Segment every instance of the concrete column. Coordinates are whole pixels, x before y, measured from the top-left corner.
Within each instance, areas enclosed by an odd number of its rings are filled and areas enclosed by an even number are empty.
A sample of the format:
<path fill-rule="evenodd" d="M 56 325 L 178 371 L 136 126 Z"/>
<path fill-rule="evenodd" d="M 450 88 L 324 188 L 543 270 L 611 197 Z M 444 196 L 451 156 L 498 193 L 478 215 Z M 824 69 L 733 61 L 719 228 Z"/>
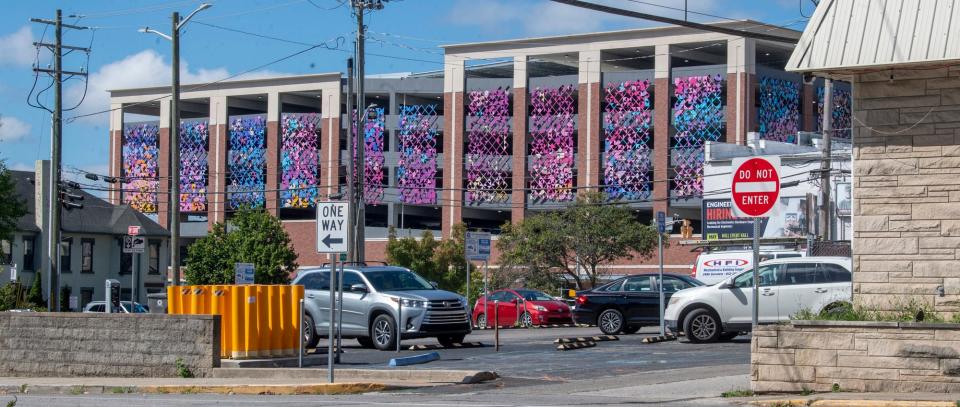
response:
<path fill-rule="evenodd" d="M 228 141 L 229 133 L 228 108 L 228 101 L 226 96 L 216 96 L 210 98 L 209 105 L 209 149 L 207 158 L 208 164 L 208 207 L 207 212 L 208 226 L 211 230 L 214 223 L 225 222 L 225 207 L 227 200 L 226 190 L 227 154 L 229 147 Z"/>
<path fill-rule="evenodd" d="M 170 199 L 169 194 L 171 156 L 169 148 L 170 138 L 171 113 L 170 100 L 165 99 L 160 102 L 158 161 L 159 174 L 158 196 L 158 222 L 163 228 L 168 228 L 169 206 Z M 177 200 L 175 197 L 174 204 Z"/>
<path fill-rule="evenodd" d="M 528 95 L 527 56 L 514 56 L 513 96 L 513 129 L 512 164 L 511 223 L 516 224 L 522 222 L 525 216 L 526 206 L 526 183 L 527 160 L 526 156 L 528 141 L 527 133 L 528 129 L 527 111 L 528 103 Z"/>
<path fill-rule="evenodd" d="M 670 54 L 670 45 L 656 45 L 655 52 L 654 101 L 653 105 L 654 111 L 654 138 L 653 161 L 654 171 L 653 194 L 654 199 L 653 206 L 654 212 L 661 211 L 668 213 L 669 209 L 670 188 L 672 183 L 669 179 L 671 124 L 671 97 L 673 93 Z"/>
<path fill-rule="evenodd" d="M 123 168 L 122 164 L 123 154 L 122 148 L 123 136 L 123 115 L 122 104 L 111 104 L 111 110 L 109 120 L 110 141 L 109 150 L 110 157 L 108 167 L 108 175 L 112 177 L 118 178 L 122 177 Z M 122 195 L 120 191 L 122 184 L 113 184 L 108 194 L 108 201 L 112 204 L 117 205 L 121 203 Z"/>
<path fill-rule="evenodd" d="M 601 162 L 600 157 L 601 146 L 600 135 L 600 125 L 601 119 L 600 104 L 601 88 L 600 84 L 601 76 L 601 51 L 597 50 L 579 52 L 578 99 L 578 116 L 577 179 L 578 192 L 586 192 L 585 187 L 595 187 L 600 185 Z"/>
<path fill-rule="evenodd" d="M 323 199 L 332 194 L 339 192 L 339 169 L 341 165 L 340 158 L 340 142 L 341 118 L 340 104 L 341 92 L 339 80 L 321 89 L 321 118 L 320 177 L 322 187 L 317 191 Z"/>
<path fill-rule="evenodd" d="M 443 237 L 449 237 L 453 226 L 462 222 L 462 212 L 464 192 L 463 187 L 463 168 L 465 129 L 465 68 L 464 59 L 454 56 L 445 56 L 444 89 L 444 169 L 443 182 L 444 188 L 439 200 L 442 206 L 441 225 Z"/>
<path fill-rule="evenodd" d="M 281 105 L 280 100 L 280 96 L 278 92 L 273 91 L 268 93 L 267 98 L 266 139 L 265 164 L 266 170 L 265 191 L 265 207 L 269 213 L 275 216 L 279 216 L 279 185 L 280 133 L 280 109 Z"/>
<path fill-rule="evenodd" d="M 756 40 L 747 38 L 737 38 L 728 41 L 727 60 L 727 89 L 726 130 L 726 143 L 746 144 L 746 132 L 756 131 L 756 125 L 757 121 L 755 104 L 756 70 Z"/>
<path fill-rule="evenodd" d="M 816 88 L 812 85 L 803 84 L 802 89 L 802 103 L 801 110 L 802 118 L 801 131 L 815 131 L 816 127 L 817 105 L 818 101 L 816 97 Z"/>

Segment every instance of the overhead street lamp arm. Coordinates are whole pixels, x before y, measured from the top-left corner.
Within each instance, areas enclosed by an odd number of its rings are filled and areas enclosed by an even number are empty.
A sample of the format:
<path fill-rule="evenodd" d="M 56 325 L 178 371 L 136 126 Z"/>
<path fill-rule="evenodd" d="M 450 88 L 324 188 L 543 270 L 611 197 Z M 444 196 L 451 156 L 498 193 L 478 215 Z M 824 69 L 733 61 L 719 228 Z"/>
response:
<path fill-rule="evenodd" d="M 184 18 L 178 23 L 176 29 L 178 30 L 182 28 L 191 18 L 199 12 L 211 7 L 213 5 L 209 3 L 202 3 L 199 7 Z"/>
<path fill-rule="evenodd" d="M 162 37 L 168 41 L 172 41 L 173 39 L 172 37 L 164 33 L 155 30 L 148 27 L 145 27 L 138 30 L 138 31 L 142 33 L 152 33 Z"/>

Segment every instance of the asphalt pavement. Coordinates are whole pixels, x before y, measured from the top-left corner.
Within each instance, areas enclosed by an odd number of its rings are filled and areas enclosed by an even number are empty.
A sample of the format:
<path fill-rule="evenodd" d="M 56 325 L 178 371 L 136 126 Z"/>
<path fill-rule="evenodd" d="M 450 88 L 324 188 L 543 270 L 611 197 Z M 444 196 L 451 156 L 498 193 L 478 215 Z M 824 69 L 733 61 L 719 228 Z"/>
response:
<path fill-rule="evenodd" d="M 653 405 L 730 405 L 719 396 L 724 391 L 749 388 L 749 338 L 745 336 L 730 342 L 707 344 L 691 344 L 674 341 L 649 344 L 642 343 L 642 337 L 656 334 L 656 328 L 646 328 L 633 335 L 621 335 L 618 341 L 598 342 L 596 347 L 558 352 L 554 343 L 556 338 L 600 335 L 598 328 L 545 328 L 500 330 L 501 350 L 495 352 L 493 331 L 476 331 L 467 338 L 467 342 L 481 342 L 483 347 L 428 350 L 406 350 L 410 345 L 435 345 L 435 339 L 404 340 L 402 352 L 385 352 L 360 348 L 354 340 L 344 340 L 343 368 L 387 369 L 389 359 L 437 351 L 441 360 L 406 368 L 425 369 L 462 369 L 495 371 L 502 377 L 494 381 L 477 384 L 457 384 L 399 391 L 342 396 L 140 395 L 136 394 L 98 395 L 19 395 L 17 406 L 73 406 L 122 407 L 154 405 L 188 406 L 211 405 L 352 405 L 449 406 L 467 407 L 478 406 Z M 310 356 L 322 361 L 325 355 Z M 1 403 L 12 396 L 0 396 Z"/>

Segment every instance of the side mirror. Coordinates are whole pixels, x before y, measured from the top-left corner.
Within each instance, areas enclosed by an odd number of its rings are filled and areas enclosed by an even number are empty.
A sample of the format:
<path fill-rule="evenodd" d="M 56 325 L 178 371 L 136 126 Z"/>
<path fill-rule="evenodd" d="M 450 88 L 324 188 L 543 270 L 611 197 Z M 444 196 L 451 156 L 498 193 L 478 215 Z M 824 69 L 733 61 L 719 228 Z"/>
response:
<path fill-rule="evenodd" d="M 735 288 L 735 286 L 732 279 L 728 279 L 726 280 L 725 280 L 719 284 L 718 288 L 723 289 L 730 289 Z"/>
<path fill-rule="evenodd" d="M 435 281 L 430 281 L 430 285 L 435 289 L 439 289 L 439 284 Z"/>
<path fill-rule="evenodd" d="M 513 298 L 511 301 L 511 303 L 515 304 L 519 303 L 519 298 Z"/>
<path fill-rule="evenodd" d="M 357 283 L 359 284 L 354 284 L 350 286 L 350 291 L 352 292 L 367 293 L 368 289 L 366 285 L 365 284 Z"/>

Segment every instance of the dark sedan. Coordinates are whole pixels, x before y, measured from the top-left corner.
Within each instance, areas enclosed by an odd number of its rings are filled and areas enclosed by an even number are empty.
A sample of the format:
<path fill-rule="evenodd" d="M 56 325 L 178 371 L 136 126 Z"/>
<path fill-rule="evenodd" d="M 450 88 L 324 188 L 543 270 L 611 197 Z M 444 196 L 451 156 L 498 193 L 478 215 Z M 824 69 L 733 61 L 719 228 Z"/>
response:
<path fill-rule="evenodd" d="M 621 278 L 591 290 L 577 292 L 576 304 L 573 310 L 574 320 L 580 324 L 596 324 L 604 334 L 631 334 L 636 332 L 643 326 L 655 326 L 659 324 L 659 278 L 657 273 L 644 273 Z M 690 276 L 664 273 L 664 306 L 668 303 L 671 295 L 680 290 L 705 285 Z"/>

